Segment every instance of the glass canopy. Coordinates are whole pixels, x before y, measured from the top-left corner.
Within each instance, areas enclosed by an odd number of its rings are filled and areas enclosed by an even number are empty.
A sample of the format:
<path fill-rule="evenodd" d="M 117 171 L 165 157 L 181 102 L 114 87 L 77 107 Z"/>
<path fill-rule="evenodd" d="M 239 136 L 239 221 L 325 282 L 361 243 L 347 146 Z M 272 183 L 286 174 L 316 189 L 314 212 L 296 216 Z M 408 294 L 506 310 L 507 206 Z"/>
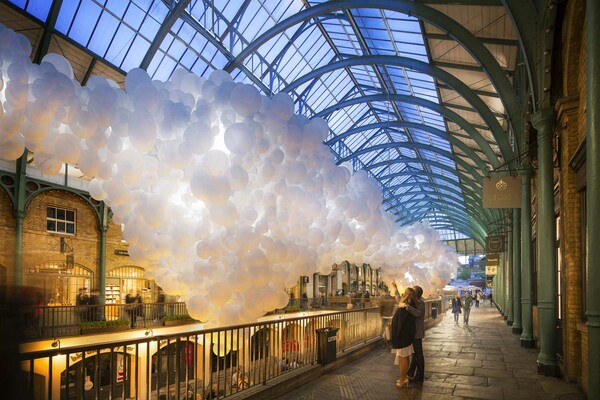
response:
<path fill-rule="evenodd" d="M 145 68 L 153 79 L 168 80 L 177 68 L 184 68 L 204 77 L 216 69 L 225 69 L 238 81 L 254 84 L 268 96 L 285 90 L 294 98 L 297 112 L 310 117 L 321 116 L 329 122 L 330 132 L 326 140 L 339 163 L 350 163 L 355 170 L 364 169 L 379 182 L 384 195 L 383 206 L 403 225 L 426 220 L 446 239 L 473 237 L 477 226 L 481 232 L 495 217 L 494 212 L 481 208 L 481 183 L 486 169 L 502 163 L 506 155 L 497 140 L 499 132 L 507 136 L 508 120 L 503 103 L 491 80 L 471 53 L 440 27 L 449 16 L 463 25 L 466 32 L 482 42 L 502 69 L 509 74 L 516 68 L 517 40 L 502 5 L 436 1 L 428 6 L 426 1 L 343 1 L 333 2 L 297 0 L 179 0 L 0 0 L 0 22 L 27 35 L 34 45 L 32 59 L 39 61 L 46 52 L 59 52 L 71 61 L 77 79 L 84 85 L 91 74 L 100 74 L 123 84 L 125 74 L 134 67 Z M 493 116 L 491 121 L 474 100 L 466 97 L 463 84 Z"/>

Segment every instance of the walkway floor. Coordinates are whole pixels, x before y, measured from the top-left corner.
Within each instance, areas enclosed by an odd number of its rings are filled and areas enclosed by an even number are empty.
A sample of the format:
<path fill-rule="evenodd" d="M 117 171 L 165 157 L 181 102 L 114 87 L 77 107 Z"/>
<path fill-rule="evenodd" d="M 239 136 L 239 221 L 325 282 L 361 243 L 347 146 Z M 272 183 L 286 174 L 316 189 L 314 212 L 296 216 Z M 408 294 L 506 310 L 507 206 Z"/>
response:
<path fill-rule="evenodd" d="M 380 349 L 357 361 L 332 371 L 316 381 L 307 384 L 289 393 L 277 400 L 303 400 L 372 399 L 376 400 L 399 399 L 443 400 L 470 399 L 485 399 L 528 400 L 541 399 L 580 400 L 586 398 L 575 384 L 569 384 L 560 379 L 541 376 L 537 374 L 536 358 L 538 349 L 525 349 L 520 346 L 519 336 L 514 334 L 494 307 L 487 305 L 472 309 L 469 325 L 454 323 L 452 313 L 448 313 L 438 325 L 427 331 L 424 341 L 426 380 L 422 386 L 405 389 L 396 388 L 395 382 L 399 374 L 397 366 L 393 365 L 393 357 L 388 350 Z"/>

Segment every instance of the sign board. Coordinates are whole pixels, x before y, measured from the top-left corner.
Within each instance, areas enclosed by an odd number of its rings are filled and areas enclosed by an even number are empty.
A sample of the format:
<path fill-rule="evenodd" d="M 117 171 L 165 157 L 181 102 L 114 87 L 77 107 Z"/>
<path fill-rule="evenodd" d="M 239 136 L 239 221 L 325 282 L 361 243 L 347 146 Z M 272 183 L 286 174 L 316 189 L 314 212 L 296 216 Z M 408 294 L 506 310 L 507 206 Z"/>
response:
<path fill-rule="evenodd" d="M 483 181 L 483 208 L 521 208 L 521 178 L 507 175 L 505 176 L 501 176 L 486 178 Z"/>
<path fill-rule="evenodd" d="M 129 256 L 128 252 L 127 250 L 117 249 L 115 251 L 114 249 L 114 254 L 120 256 Z"/>
<path fill-rule="evenodd" d="M 487 254 L 494 253 L 492 254 L 504 252 L 505 250 L 505 236 L 488 236 L 486 239 L 486 252 Z"/>
<path fill-rule="evenodd" d="M 486 276 L 495 276 L 497 273 L 497 269 L 499 265 L 500 261 L 500 255 L 498 254 L 487 254 L 486 257 Z"/>
<path fill-rule="evenodd" d="M 497 275 L 497 266 L 490 266 L 486 265 L 486 276 L 493 276 Z"/>

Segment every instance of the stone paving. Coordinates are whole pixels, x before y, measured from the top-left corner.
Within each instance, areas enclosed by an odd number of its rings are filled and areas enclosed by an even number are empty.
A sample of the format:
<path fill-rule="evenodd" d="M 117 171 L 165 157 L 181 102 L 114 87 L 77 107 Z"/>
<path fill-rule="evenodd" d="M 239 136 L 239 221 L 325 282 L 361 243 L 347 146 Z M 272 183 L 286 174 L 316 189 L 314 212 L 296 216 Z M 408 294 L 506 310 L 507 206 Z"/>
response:
<path fill-rule="evenodd" d="M 495 307 L 485 306 L 472 308 L 469 325 L 462 324 L 462 316 L 458 325 L 454 323 L 452 314 L 448 312 L 439 324 L 427 331 L 424 341 L 424 351 L 426 363 L 425 383 L 421 386 L 414 386 L 408 389 L 399 389 L 394 384 L 399 375 L 398 367 L 393 364 L 393 357 L 387 349 L 380 349 L 372 352 L 360 360 L 331 371 L 320 378 L 278 398 L 279 400 L 390 399 L 452 400 L 461 399 L 483 399 L 530 400 L 539 399 L 582 400 L 587 398 L 575 384 L 569 384 L 560 379 L 537 375 L 536 361 L 538 349 L 525 349 L 520 346 L 519 335 L 512 334 L 512 328 L 507 326 Z"/>

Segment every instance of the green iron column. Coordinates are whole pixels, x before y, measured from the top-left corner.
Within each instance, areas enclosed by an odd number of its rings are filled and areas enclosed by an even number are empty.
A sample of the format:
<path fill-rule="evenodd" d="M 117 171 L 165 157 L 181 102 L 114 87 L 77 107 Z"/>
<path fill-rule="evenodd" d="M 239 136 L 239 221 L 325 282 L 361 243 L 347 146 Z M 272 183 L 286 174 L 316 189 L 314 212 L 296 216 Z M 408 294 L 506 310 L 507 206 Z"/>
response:
<path fill-rule="evenodd" d="M 100 208 L 100 219 L 99 223 L 100 237 L 99 262 L 99 266 L 98 270 L 99 276 L 99 298 L 100 304 L 105 304 L 106 275 L 106 235 L 108 228 L 108 221 L 109 217 L 108 208 L 104 202 L 102 202 Z M 102 319 L 104 316 L 102 314 Z"/>
<path fill-rule="evenodd" d="M 16 162 L 17 172 L 16 170 L 17 177 L 16 196 L 14 209 L 14 213 L 16 220 L 15 260 L 14 271 L 14 285 L 17 290 L 23 285 L 23 222 L 25 215 L 26 193 L 26 179 L 27 157 L 28 153 L 26 149 L 24 153 Z"/>
<path fill-rule="evenodd" d="M 513 244 L 512 248 L 513 252 L 512 262 L 513 266 L 512 270 L 513 276 L 512 284 L 513 290 L 513 317 L 512 332 L 515 334 L 522 334 L 521 309 L 521 269 L 520 265 L 521 257 L 521 209 L 513 209 L 513 229 L 512 240 Z"/>
<path fill-rule="evenodd" d="M 587 297 L 588 357 L 588 399 L 600 399 L 600 359 L 598 355 L 600 351 L 600 291 L 593 290 L 600 285 L 600 209 L 596 206 L 600 195 L 600 109 L 600 47 L 597 26 L 600 22 L 600 5 L 598 1 L 587 0 L 586 5 L 586 43 L 586 98 L 587 106 L 586 113 L 587 129 L 586 152 L 586 169 L 587 181 L 586 192 L 587 214 L 586 218 L 587 230 L 587 262 L 588 274 Z"/>
<path fill-rule="evenodd" d="M 499 295 L 496 301 L 500 311 L 504 317 L 505 314 L 505 290 L 504 292 L 505 284 L 505 264 L 504 253 L 500 253 L 498 269 L 498 283 Z"/>
<path fill-rule="evenodd" d="M 512 237 L 513 233 L 512 224 L 512 212 L 509 211 L 508 218 L 509 231 L 507 233 L 507 241 L 506 264 L 506 300 L 507 298 L 506 307 L 507 325 L 512 326 L 514 321 L 513 308 L 513 242 Z"/>
<path fill-rule="evenodd" d="M 533 276 L 532 253 L 531 206 L 531 170 L 528 165 L 521 176 L 522 180 L 522 197 L 521 220 L 521 288 L 522 320 L 522 333 L 520 339 L 522 347 L 529 348 L 535 348 L 535 343 L 533 332 L 533 322 L 532 299 L 533 293 L 532 286 Z"/>
<path fill-rule="evenodd" d="M 556 376 L 558 372 L 556 357 L 556 296 L 557 290 L 556 251 L 555 247 L 556 235 L 554 208 L 554 194 L 553 189 L 554 185 L 553 166 L 553 139 L 554 113 L 552 109 L 546 108 L 532 115 L 531 121 L 537 131 L 538 151 L 538 180 L 537 249 L 539 291 L 538 296 L 539 324 L 539 338 L 540 352 L 537 360 L 538 366 L 538 373 L 547 376 Z"/>

